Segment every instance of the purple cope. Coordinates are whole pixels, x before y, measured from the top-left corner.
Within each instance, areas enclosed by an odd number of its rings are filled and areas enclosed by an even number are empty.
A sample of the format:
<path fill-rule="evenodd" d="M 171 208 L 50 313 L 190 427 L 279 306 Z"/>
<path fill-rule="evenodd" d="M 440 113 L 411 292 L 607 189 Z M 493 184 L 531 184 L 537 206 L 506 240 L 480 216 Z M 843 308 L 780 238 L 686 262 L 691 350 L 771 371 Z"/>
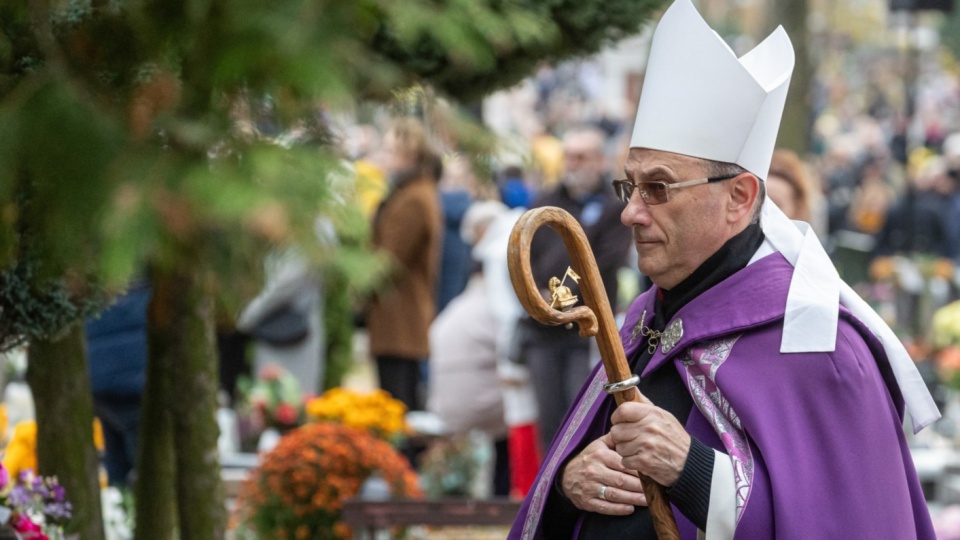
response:
<path fill-rule="evenodd" d="M 642 376 L 658 369 L 677 369 L 695 403 L 684 423 L 688 432 L 732 461 L 736 489 L 736 539 L 767 539 L 936 538 L 902 427 L 904 405 L 880 343 L 863 324 L 841 307 L 836 349 L 829 353 L 779 353 L 783 318 L 793 267 L 777 252 L 754 262 L 689 302 L 670 320 L 683 319 L 683 338 L 666 354 L 658 347 Z M 601 390 L 607 376 L 599 363 L 571 407 L 515 520 L 509 539 L 541 538 L 540 518 L 557 474 L 575 450 L 606 433 L 614 399 Z M 628 310 L 620 336 L 629 359 L 645 340 L 641 337 L 631 340 L 632 331 L 644 310 L 653 314 L 656 286 L 638 297 Z M 696 527 L 674 507 L 674 512 L 682 539 L 696 539 Z M 580 520 L 571 537 L 578 537 Z"/>

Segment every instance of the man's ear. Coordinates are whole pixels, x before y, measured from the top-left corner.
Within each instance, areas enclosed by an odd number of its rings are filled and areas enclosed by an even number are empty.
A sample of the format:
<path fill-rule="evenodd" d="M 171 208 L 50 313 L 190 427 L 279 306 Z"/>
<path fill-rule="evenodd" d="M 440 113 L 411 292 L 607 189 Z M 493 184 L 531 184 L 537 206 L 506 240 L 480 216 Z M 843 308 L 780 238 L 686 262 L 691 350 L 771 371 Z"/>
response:
<path fill-rule="evenodd" d="M 754 175 L 746 172 L 728 180 L 730 198 L 728 204 L 727 210 L 728 222 L 735 223 L 741 221 L 744 217 L 752 214 L 760 189 L 760 180 Z"/>

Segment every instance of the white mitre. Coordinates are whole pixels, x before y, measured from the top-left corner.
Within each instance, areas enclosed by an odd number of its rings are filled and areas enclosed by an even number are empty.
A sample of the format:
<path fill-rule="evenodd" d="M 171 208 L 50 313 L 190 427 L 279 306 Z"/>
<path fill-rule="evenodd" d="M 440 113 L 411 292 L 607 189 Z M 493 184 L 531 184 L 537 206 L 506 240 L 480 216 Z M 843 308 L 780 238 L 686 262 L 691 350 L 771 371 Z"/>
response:
<path fill-rule="evenodd" d="M 646 148 L 739 165 L 764 181 L 768 173 L 794 64 L 794 48 L 781 26 L 751 51 L 738 59 L 726 43 L 704 21 L 689 0 L 676 0 L 663 16 L 654 33 L 630 148 Z M 839 312 L 838 301 L 868 327 L 882 342 L 917 432 L 941 417 L 913 361 L 889 326 L 842 280 L 809 225 L 790 221 L 768 197 L 762 209 L 761 223 L 768 245 L 782 254 L 795 268 L 788 293 L 781 352 L 826 352 L 835 350 Z"/>

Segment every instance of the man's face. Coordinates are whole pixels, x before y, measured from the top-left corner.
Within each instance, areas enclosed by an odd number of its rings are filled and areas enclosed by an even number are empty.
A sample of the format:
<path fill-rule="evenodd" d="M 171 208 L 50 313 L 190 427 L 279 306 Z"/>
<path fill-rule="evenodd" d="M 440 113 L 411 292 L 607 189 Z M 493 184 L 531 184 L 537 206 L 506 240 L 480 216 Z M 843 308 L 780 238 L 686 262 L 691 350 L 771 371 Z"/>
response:
<path fill-rule="evenodd" d="M 414 153 L 404 146 L 393 131 L 388 131 L 384 137 L 383 143 L 384 157 L 384 166 L 388 174 L 405 173 L 409 173 L 414 168 L 416 159 Z"/>
<path fill-rule="evenodd" d="M 604 171 L 605 163 L 602 149 L 603 139 L 592 132 L 574 132 L 563 138 L 564 164 L 564 181 L 568 188 L 577 192 L 590 192 L 595 190 L 602 180 Z"/>
<path fill-rule="evenodd" d="M 655 205 L 646 204 L 636 189 L 621 215 L 621 222 L 632 229 L 637 252 L 639 269 L 660 287 L 669 290 L 685 279 L 724 244 L 733 234 L 725 220 L 724 182 L 671 190 L 669 202 Z M 632 148 L 626 166 L 627 178 L 632 181 L 658 181 L 677 183 L 711 176 L 700 160 L 677 154 L 655 150 Z"/>

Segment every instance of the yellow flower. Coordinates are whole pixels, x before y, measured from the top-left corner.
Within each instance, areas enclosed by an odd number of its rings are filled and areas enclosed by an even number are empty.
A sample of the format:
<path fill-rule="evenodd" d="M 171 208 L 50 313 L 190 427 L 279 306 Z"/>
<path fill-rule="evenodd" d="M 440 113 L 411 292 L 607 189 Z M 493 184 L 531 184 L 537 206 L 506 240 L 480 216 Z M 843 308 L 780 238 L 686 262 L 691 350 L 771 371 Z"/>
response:
<path fill-rule="evenodd" d="M 894 275 L 896 268 L 894 260 L 889 257 L 878 257 L 870 264 L 869 272 L 872 279 L 876 281 L 884 281 L 890 279 Z"/>
<path fill-rule="evenodd" d="M 103 429 L 102 425 L 99 419 L 95 417 L 93 423 L 93 429 L 94 443 L 96 448 L 99 452 L 103 452 L 105 448 L 104 436 Z"/>
<path fill-rule="evenodd" d="M 16 425 L 10 442 L 7 447 L 2 461 L 10 476 L 14 477 L 24 470 L 28 469 L 36 471 L 37 467 L 36 449 L 37 427 L 36 422 L 31 420 L 21 422 Z"/>
<path fill-rule="evenodd" d="M 944 279 L 950 279 L 953 277 L 955 270 L 953 262 L 949 259 L 939 258 L 933 262 L 932 266 L 931 275 L 937 277 Z"/>
<path fill-rule="evenodd" d="M 340 388 L 334 388 L 307 403 L 306 408 L 309 415 L 316 420 L 331 421 L 355 428 L 367 430 L 386 438 L 405 432 L 407 428 L 404 419 L 406 410 L 404 405 L 381 389 L 370 393 L 360 393 Z"/>
<path fill-rule="evenodd" d="M 26 420 L 16 424 L 10 441 L 5 450 L 2 463 L 12 477 L 27 469 L 37 472 L 36 444 L 37 440 L 37 425 L 35 420 Z M 94 418 L 93 426 L 93 436 L 95 445 L 101 452 L 104 447 L 104 443 L 102 427 L 98 419 Z M 6 411 L 4 407 L 3 412 L 2 423 L 6 425 Z"/>
<path fill-rule="evenodd" d="M 934 345 L 939 348 L 944 348 L 953 345 L 960 345 L 960 301 L 956 301 L 941 308 L 934 313 L 932 320 Z"/>
<path fill-rule="evenodd" d="M 0 404 L 0 442 L 6 441 L 7 437 L 7 433 L 9 418 L 7 408 L 5 404 Z"/>

